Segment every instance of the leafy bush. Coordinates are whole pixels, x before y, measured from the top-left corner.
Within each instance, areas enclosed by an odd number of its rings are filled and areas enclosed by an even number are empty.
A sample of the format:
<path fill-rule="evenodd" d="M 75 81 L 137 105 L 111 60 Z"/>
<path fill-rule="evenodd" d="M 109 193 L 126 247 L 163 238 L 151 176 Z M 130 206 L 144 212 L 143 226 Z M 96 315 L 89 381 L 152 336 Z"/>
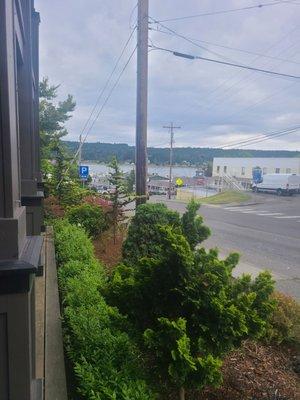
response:
<path fill-rule="evenodd" d="M 124 260 L 133 263 L 142 257 L 149 257 L 156 256 L 162 249 L 161 239 L 159 227 L 164 226 L 168 226 L 177 232 L 185 236 L 192 250 L 210 235 L 210 229 L 203 224 L 203 219 L 197 212 L 201 205 L 193 200 L 187 205 L 187 210 L 181 218 L 178 212 L 168 209 L 166 205 L 161 203 L 155 204 L 147 203 L 138 207 L 129 227 L 128 234 L 123 246 L 123 254 Z"/>
<path fill-rule="evenodd" d="M 62 265 L 69 261 L 81 261 L 87 264 L 94 258 L 93 254 L 94 250 L 91 242 L 87 236 L 84 230 L 74 226 L 69 223 L 65 220 L 57 220 L 54 222 L 55 236 L 55 240 L 56 254 L 57 260 L 59 265 Z"/>
<path fill-rule="evenodd" d="M 68 356 L 73 364 L 78 384 L 78 392 L 84 399 L 103 400 L 150 400 L 155 398 L 143 379 L 143 370 L 140 363 L 140 355 L 136 346 L 125 331 L 127 324 L 126 319 L 122 317 L 116 308 L 108 306 L 100 292 L 105 284 L 105 275 L 102 267 L 93 255 L 92 244 L 83 229 L 70 224 L 63 220 L 55 223 L 55 240 L 57 256 L 59 263 L 58 275 L 63 307 L 64 340 Z"/>
<path fill-rule="evenodd" d="M 199 243 L 200 243 L 206 239 L 210 236 L 210 230 L 207 226 L 203 225 L 203 218 L 199 215 L 197 215 L 197 211 L 198 211 L 200 207 L 200 203 L 197 203 L 193 198 L 187 206 L 187 211 L 183 214 L 182 219 L 182 227 L 183 233 L 190 245 L 193 250 Z"/>
<path fill-rule="evenodd" d="M 276 302 L 276 306 L 273 311 L 271 317 L 269 325 L 266 333 L 265 338 L 267 342 L 274 342 L 277 344 L 284 342 L 295 342 L 300 344 L 300 304 L 292 297 L 279 292 L 274 292 L 273 297 Z"/>
<path fill-rule="evenodd" d="M 82 199 L 90 192 L 86 189 L 81 187 L 79 182 L 70 178 L 70 179 L 67 180 L 62 182 L 60 186 L 60 203 L 65 207 L 77 205 L 81 204 Z"/>
<path fill-rule="evenodd" d="M 83 205 L 76 206 L 68 209 L 66 216 L 71 224 L 82 226 L 90 237 L 95 237 L 105 230 L 107 229 L 107 224 L 106 220 L 105 215 L 101 207 L 95 205 L 87 204 L 81 204 Z"/>
<path fill-rule="evenodd" d="M 269 272 L 263 272 L 253 282 L 249 275 L 238 279 L 233 279 L 232 272 L 239 259 L 238 254 L 231 254 L 226 260 L 219 260 L 217 250 L 207 252 L 203 249 L 193 251 L 178 227 L 178 219 L 174 217 L 175 223 L 171 225 L 160 224 L 159 210 L 150 206 L 149 224 L 144 224 L 149 208 L 142 206 L 138 208 L 137 217 L 142 217 L 143 226 L 139 227 L 136 220 L 129 231 L 127 242 L 137 247 L 137 252 L 145 256 L 135 262 L 130 261 L 117 267 L 107 290 L 107 299 L 114 305 L 133 323 L 149 350 L 149 358 L 155 357 L 153 370 L 158 382 L 166 382 L 180 391 L 180 398 L 183 399 L 185 387 L 201 389 L 204 385 L 218 385 L 221 381 L 221 358 L 232 349 L 240 346 L 245 338 L 259 338 L 265 334 L 268 321 L 274 307 L 274 302 L 270 297 L 273 291 L 274 283 Z M 144 229 L 148 243 L 136 235 Z M 166 210 L 162 207 L 162 222 L 167 221 Z M 145 249 L 148 244 L 150 250 L 148 258 Z"/>
<path fill-rule="evenodd" d="M 165 204 L 154 204 L 148 203 L 138 206 L 138 207 L 129 227 L 127 239 L 125 241 L 123 247 L 123 257 L 130 262 L 136 261 L 140 258 L 146 256 L 150 257 L 160 252 L 161 246 L 161 241 L 160 232 L 157 226 L 171 226 L 178 229 L 181 229 L 181 225 L 179 213 L 168 209 Z"/>

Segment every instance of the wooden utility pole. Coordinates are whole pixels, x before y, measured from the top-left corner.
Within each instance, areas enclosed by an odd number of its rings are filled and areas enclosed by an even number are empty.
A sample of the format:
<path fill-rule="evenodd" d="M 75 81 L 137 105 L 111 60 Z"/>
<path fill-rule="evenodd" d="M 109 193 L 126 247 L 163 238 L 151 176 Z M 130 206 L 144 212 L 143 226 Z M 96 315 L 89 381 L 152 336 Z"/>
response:
<path fill-rule="evenodd" d="M 147 196 L 147 112 L 148 90 L 148 22 L 149 0 L 138 0 L 138 13 L 137 36 L 137 95 L 136 118 L 136 194 L 137 196 L 136 205 L 146 202 Z"/>
<path fill-rule="evenodd" d="M 179 126 L 177 127 L 173 125 L 173 122 L 171 122 L 170 126 L 165 126 L 162 128 L 169 129 L 170 133 L 170 149 L 169 168 L 169 185 L 168 198 L 171 199 L 172 181 L 172 176 L 173 158 L 173 153 L 174 135 L 174 129 L 181 129 L 181 127 Z"/>
<path fill-rule="evenodd" d="M 79 142 L 78 159 L 78 170 L 77 174 L 79 174 L 80 168 L 82 164 L 82 134 L 80 134 L 79 138 Z M 81 179 L 82 187 L 84 187 L 84 179 Z"/>
<path fill-rule="evenodd" d="M 78 167 L 80 167 L 82 162 L 82 135 L 80 134 L 79 138 L 79 142 L 78 157 Z"/>

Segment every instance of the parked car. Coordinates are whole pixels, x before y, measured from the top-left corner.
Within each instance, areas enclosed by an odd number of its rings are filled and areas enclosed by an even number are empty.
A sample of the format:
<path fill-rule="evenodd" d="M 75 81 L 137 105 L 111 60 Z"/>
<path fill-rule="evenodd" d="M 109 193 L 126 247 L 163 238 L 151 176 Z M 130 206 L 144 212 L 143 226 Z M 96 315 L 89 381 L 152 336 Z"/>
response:
<path fill-rule="evenodd" d="M 264 192 L 275 192 L 278 196 L 285 194 L 291 195 L 295 193 L 300 193 L 300 175 L 292 174 L 267 174 L 262 176 L 260 182 L 252 182 L 252 191 L 257 192 L 261 191 Z"/>

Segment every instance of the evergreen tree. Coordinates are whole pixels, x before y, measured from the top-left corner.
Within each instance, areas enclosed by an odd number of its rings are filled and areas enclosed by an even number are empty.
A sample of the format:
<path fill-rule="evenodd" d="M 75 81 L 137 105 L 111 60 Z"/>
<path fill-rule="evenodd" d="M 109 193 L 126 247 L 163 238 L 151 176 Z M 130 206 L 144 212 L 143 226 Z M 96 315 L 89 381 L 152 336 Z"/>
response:
<path fill-rule="evenodd" d="M 66 100 L 55 103 L 55 99 L 58 97 L 57 91 L 60 85 L 50 85 L 48 78 L 43 78 L 39 85 L 39 97 L 40 95 L 39 111 L 41 144 L 41 153 L 42 159 L 48 159 L 52 157 L 53 146 L 56 146 L 57 140 L 63 137 L 68 133 L 65 127 L 65 123 L 71 118 L 70 112 L 74 111 L 76 103 L 71 95 L 68 95 Z"/>
<path fill-rule="evenodd" d="M 121 170 L 116 157 L 113 157 L 109 165 L 110 169 L 109 175 L 108 179 L 110 184 L 113 188 L 110 192 L 109 196 L 111 204 L 111 211 L 108 213 L 110 214 L 113 228 L 114 243 L 116 243 L 116 235 L 119 223 L 126 219 L 125 212 L 126 211 L 124 207 L 133 201 L 134 199 L 130 198 L 126 185 L 124 174 Z"/>
<path fill-rule="evenodd" d="M 135 171 L 133 168 L 129 173 L 126 178 L 126 182 L 127 188 L 128 193 L 132 193 L 134 191 L 135 179 Z"/>
<path fill-rule="evenodd" d="M 143 257 L 151 257 L 156 255 L 161 251 L 162 247 L 161 237 L 160 235 L 159 226 L 171 226 L 178 229 L 181 234 L 181 225 L 180 216 L 178 212 L 168 209 L 165 204 L 159 203 L 157 204 L 147 203 L 138 206 L 129 226 L 127 237 L 123 245 L 123 258 L 130 263 L 136 262 Z"/>
<path fill-rule="evenodd" d="M 210 236 L 210 230 L 207 226 L 203 225 L 203 219 L 201 215 L 197 215 L 197 210 L 198 211 L 200 207 L 200 203 L 198 203 L 193 198 L 187 206 L 187 211 L 183 214 L 182 219 L 182 227 L 183 233 L 190 245 L 193 250 L 198 244 L 202 242 Z"/>
<path fill-rule="evenodd" d="M 262 272 L 253 282 L 248 275 L 234 280 L 232 272 L 239 260 L 238 254 L 231 254 L 226 260 L 219 260 L 217 250 L 208 251 L 201 249 L 194 252 L 179 229 L 171 225 L 164 224 L 165 210 L 162 211 L 162 225 L 157 212 L 156 219 L 152 227 L 149 222 L 142 228 L 157 231 L 152 236 L 148 236 L 148 243 L 152 251 L 136 261 L 129 260 L 117 267 L 108 288 L 107 295 L 108 300 L 127 316 L 140 336 L 149 352 L 149 358 L 154 359 L 152 370 L 156 377 L 159 385 L 163 385 L 167 382 L 171 387 L 177 388 L 180 400 L 184 400 L 186 388 L 202 388 L 207 385 L 216 386 L 221 383 L 222 377 L 220 369 L 224 355 L 234 348 L 241 345 L 242 340 L 249 338 L 257 338 L 264 335 L 274 304 L 270 297 L 273 291 L 274 283 L 269 272 Z M 127 240 L 133 241 L 138 237 L 136 230 L 129 230 Z M 143 246 L 138 253 L 145 254 Z M 138 240 L 137 247 L 144 243 Z"/>

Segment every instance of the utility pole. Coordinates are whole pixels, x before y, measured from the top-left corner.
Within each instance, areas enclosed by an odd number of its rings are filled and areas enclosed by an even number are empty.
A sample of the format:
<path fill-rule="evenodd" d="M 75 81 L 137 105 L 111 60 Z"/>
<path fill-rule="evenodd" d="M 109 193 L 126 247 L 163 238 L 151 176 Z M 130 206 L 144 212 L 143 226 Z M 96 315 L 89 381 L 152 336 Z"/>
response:
<path fill-rule="evenodd" d="M 82 134 L 80 134 L 79 139 L 79 143 L 78 160 L 78 175 L 79 173 L 82 162 Z M 81 179 L 82 187 L 84 187 L 84 181 L 85 180 Z"/>
<path fill-rule="evenodd" d="M 138 205 L 146 202 L 147 196 L 147 125 L 147 113 L 148 91 L 148 34 L 149 0 L 138 0 L 138 12 L 137 35 L 137 94 L 136 117 L 136 194 L 137 196 L 136 205 Z"/>
<path fill-rule="evenodd" d="M 79 138 L 79 142 L 78 157 L 78 167 L 80 167 L 82 162 L 82 135 L 80 134 Z"/>
<path fill-rule="evenodd" d="M 181 129 L 181 127 L 179 126 L 177 127 L 173 125 L 173 122 L 171 122 L 170 126 L 165 126 L 162 128 L 169 129 L 170 133 L 170 149 L 169 168 L 169 187 L 168 198 L 171 199 L 172 180 L 172 176 L 173 158 L 173 153 L 174 135 L 174 129 Z"/>

